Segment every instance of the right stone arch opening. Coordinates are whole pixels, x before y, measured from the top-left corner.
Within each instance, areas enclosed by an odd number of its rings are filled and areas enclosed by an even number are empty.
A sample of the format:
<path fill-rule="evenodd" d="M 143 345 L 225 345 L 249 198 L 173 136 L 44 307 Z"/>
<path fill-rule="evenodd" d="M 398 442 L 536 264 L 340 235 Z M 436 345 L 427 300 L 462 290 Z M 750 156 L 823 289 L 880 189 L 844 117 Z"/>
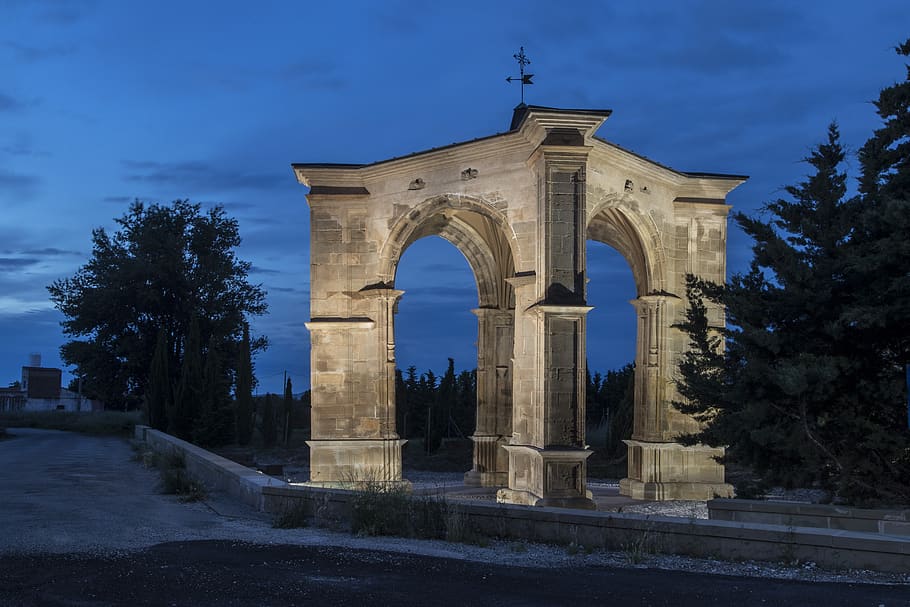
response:
<path fill-rule="evenodd" d="M 623 441 L 627 447 L 627 475 L 620 482 L 620 493 L 642 499 L 708 499 L 716 495 L 729 496 L 731 489 L 724 482 L 724 468 L 716 460 L 724 451 L 702 445 L 684 446 L 675 441 L 678 435 L 695 429 L 695 421 L 674 408 L 672 402 L 678 399 L 675 384 L 676 368 L 682 351 L 680 333 L 674 326 L 685 308 L 685 301 L 668 288 L 667 255 L 660 233 L 637 209 L 634 202 L 618 198 L 600 202 L 589 217 L 586 234 L 588 240 L 602 243 L 616 250 L 628 263 L 634 279 L 636 297 L 630 301 L 635 311 L 634 397 L 632 434 Z"/>

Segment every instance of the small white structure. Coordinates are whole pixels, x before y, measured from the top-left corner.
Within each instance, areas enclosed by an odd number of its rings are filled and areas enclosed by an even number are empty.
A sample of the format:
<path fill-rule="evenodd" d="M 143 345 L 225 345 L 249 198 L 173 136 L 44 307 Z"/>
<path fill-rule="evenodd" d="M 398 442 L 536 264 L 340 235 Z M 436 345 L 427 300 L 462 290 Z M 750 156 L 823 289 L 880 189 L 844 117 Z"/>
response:
<path fill-rule="evenodd" d="M 32 354 L 30 358 L 30 365 L 22 367 L 21 381 L 18 386 L 12 386 L 8 388 L 0 388 L 0 411 L 47 411 L 51 410 L 72 411 L 90 411 L 103 410 L 103 403 L 87 399 L 72 391 L 62 388 L 62 370 L 55 368 L 41 367 L 40 355 Z"/>

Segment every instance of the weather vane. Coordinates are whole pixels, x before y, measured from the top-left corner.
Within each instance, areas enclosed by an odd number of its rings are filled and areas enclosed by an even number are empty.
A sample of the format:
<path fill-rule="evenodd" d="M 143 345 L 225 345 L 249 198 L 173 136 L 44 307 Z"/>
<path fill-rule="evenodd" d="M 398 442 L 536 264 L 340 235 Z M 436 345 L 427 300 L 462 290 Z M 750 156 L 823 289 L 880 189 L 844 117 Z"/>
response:
<path fill-rule="evenodd" d="M 505 79 L 508 82 L 518 81 L 521 86 L 521 103 L 524 104 L 524 86 L 533 84 L 532 80 L 533 74 L 525 74 L 525 66 L 530 65 L 531 61 L 527 57 L 524 52 L 523 46 L 521 45 L 519 53 L 512 55 L 518 61 L 520 70 L 520 77 L 518 78 L 511 76 Z"/>

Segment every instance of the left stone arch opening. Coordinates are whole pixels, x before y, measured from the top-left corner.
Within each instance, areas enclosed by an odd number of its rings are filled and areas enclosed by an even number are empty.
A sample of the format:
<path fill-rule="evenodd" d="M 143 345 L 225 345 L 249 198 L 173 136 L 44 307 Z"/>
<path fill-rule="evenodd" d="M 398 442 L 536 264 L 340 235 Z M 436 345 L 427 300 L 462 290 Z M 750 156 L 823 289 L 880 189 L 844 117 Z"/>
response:
<path fill-rule="evenodd" d="M 473 442 L 472 464 L 464 479 L 467 484 L 486 486 L 504 486 L 508 480 L 508 454 L 504 448 L 511 434 L 512 361 L 514 334 L 514 292 L 507 280 L 515 274 L 511 247 L 495 220 L 485 213 L 464 206 L 443 204 L 446 200 L 435 200 L 428 213 L 425 208 L 419 221 L 398 232 L 402 244 L 389 248 L 399 251 L 396 258 L 390 259 L 391 283 L 399 287 L 405 286 L 399 278 L 399 269 L 411 245 L 433 235 L 449 242 L 466 260 L 474 279 L 477 290 L 477 307 L 471 310 L 476 317 L 476 394 L 475 423 L 468 431 Z M 406 289 L 398 306 L 399 311 L 408 309 Z M 413 211 L 410 220 L 415 219 Z"/>

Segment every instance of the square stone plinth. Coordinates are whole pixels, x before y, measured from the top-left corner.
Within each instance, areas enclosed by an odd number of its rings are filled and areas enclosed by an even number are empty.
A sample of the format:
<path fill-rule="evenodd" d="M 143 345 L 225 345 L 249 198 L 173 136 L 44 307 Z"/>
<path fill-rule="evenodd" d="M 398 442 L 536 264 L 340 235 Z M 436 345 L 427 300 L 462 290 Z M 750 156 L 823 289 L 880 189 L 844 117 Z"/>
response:
<path fill-rule="evenodd" d="M 509 488 L 500 489 L 497 494 L 497 502 L 548 507 L 559 507 L 589 509 L 596 509 L 591 492 L 586 489 L 586 459 L 592 454 L 591 450 L 578 448 L 540 448 L 524 445 L 507 445 L 503 447 L 509 452 Z"/>
<path fill-rule="evenodd" d="M 628 477 L 620 480 L 620 494 L 638 499 L 661 500 L 705 500 L 717 497 L 733 497 L 733 486 L 724 482 L 724 467 L 715 459 L 723 456 L 724 448 L 714 448 L 702 445 L 685 446 L 674 443 L 652 443 L 633 440 L 625 440 L 628 450 Z"/>
<path fill-rule="evenodd" d="M 409 483 L 402 479 L 401 448 L 407 441 L 403 439 L 335 439 L 331 440 L 313 440 L 307 441 L 310 451 L 310 478 L 309 485 L 355 489 L 385 484 L 405 485 Z"/>

